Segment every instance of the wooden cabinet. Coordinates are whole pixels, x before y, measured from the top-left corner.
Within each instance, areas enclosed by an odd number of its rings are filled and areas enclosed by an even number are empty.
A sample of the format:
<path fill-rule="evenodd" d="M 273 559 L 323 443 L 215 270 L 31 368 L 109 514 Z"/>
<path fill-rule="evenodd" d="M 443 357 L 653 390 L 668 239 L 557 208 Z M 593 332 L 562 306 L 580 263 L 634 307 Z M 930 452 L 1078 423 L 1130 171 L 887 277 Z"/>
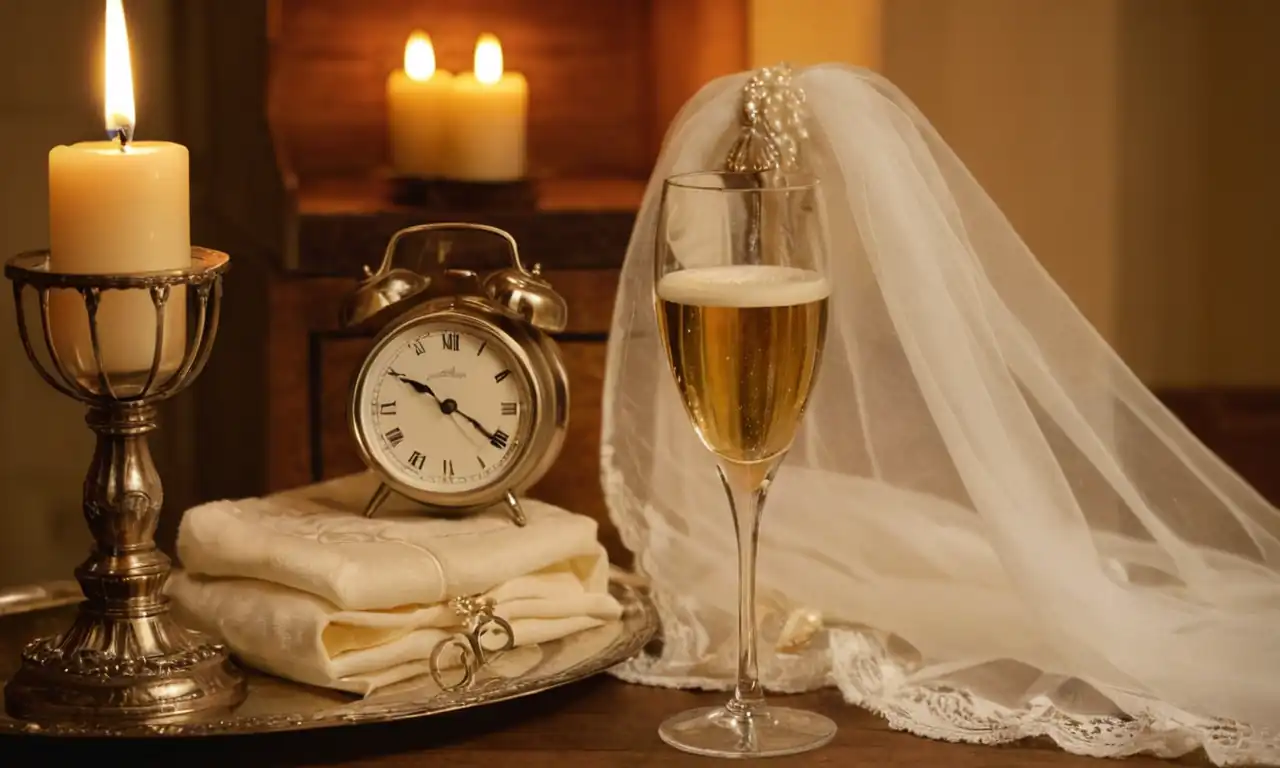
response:
<path fill-rule="evenodd" d="M 709 79 L 747 67 L 747 0 L 438 0 L 262 0 L 232 3 L 193 0 L 177 9 L 185 119 L 182 140 L 192 151 L 193 231 L 195 241 L 233 254 L 220 338 L 195 398 L 199 499 L 238 497 L 275 491 L 362 469 L 344 416 L 353 373 L 372 340 L 338 328 L 339 307 L 365 266 L 376 266 L 391 235 L 403 227 L 431 221 L 468 221 L 499 226 L 515 235 L 527 264 L 537 262 L 569 302 L 571 326 L 558 337 L 571 378 L 570 428 L 561 458 L 533 494 L 598 519 L 612 557 L 627 562 L 605 512 L 599 478 L 599 431 L 606 342 L 618 272 L 660 139 L 675 111 Z M 514 195 L 492 195 L 473 187 L 406 205 L 386 176 L 385 78 L 402 63 L 404 40 L 417 27 L 431 33 L 442 68 L 470 70 L 472 45 L 480 31 L 499 35 L 509 68 L 525 72 L 529 82 L 529 181 Z"/>

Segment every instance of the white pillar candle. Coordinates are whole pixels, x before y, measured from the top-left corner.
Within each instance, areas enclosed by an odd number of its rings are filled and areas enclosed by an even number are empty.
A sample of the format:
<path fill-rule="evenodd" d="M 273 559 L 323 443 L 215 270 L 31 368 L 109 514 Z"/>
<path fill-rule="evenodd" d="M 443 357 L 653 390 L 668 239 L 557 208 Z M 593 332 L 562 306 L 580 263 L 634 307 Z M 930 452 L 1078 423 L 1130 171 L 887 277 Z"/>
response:
<path fill-rule="evenodd" d="M 403 69 L 392 72 L 387 81 L 388 120 L 391 161 L 396 176 L 428 178 L 443 176 L 453 77 L 449 72 L 437 69 L 432 43 L 425 33 L 418 31 L 411 35 L 406 44 Z"/>
<path fill-rule="evenodd" d="M 130 273 L 184 268 L 190 265 L 188 151 L 181 145 L 163 142 L 122 142 L 118 140 L 55 147 L 49 152 L 50 269 L 57 272 L 87 274 Z M 103 291 L 97 315 L 98 338 L 103 367 L 125 392 L 151 369 L 156 346 L 156 310 L 147 290 Z M 121 0 L 106 0 L 106 116 L 107 129 L 129 135 L 135 122 L 127 34 Z M 58 356 L 80 377 L 93 381 L 97 375 L 85 306 L 78 291 L 58 290 L 51 293 L 51 331 Z M 176 371 L 186 346 L 186 291 L 175 288 L 166 308 L 161 374 Z"/>
<path fill-rule="evenodd" d="M 492 182 L 517 180 L 525 176 L 526 119 L 528 96 L 527 82 L 521 73 L 503 71 L 503 53 L 498 39 L 492 35 L 482 35 L 477 42 L 475 52 L 475 72 L 461 74 L 454 82 L 452 117 L 450 136 L 450 177 L 459 180 Z"/>

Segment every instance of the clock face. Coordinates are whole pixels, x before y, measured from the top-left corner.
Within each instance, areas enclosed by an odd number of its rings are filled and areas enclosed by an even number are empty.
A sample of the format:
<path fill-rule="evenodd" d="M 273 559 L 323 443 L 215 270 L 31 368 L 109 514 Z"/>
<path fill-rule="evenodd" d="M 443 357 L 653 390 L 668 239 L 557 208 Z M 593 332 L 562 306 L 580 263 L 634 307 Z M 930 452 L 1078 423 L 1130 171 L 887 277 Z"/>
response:
<path fill-rule="evenodd" d="M 385 340 L 368 364 L 356 395 L 357 427 L 376 465 L 407 487 L 438 496 L 458 495 L 493 486 L 515 468 L 524 444 L 529 440 L 533 422 L 532 388 L 524 369 L 505 337 L 466 324 L 447 321 L 425 321 L 411 325 Z"/>

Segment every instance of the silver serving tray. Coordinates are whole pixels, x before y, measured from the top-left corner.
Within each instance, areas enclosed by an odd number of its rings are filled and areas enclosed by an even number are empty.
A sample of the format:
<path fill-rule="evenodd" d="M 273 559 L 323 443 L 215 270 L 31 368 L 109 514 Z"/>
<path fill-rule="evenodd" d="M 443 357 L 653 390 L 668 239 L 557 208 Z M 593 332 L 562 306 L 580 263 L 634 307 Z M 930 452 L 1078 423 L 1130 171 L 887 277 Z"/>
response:
<path fill-rule="evenodd" d="M 0 712 L 0 734 L 78 737 L 197 737 L 291 731 L 410 719 L 475 707 L 534 694 L 598 674 L 638 653 L 655 636 L 659 622 L 653 605 L 637 589 L 614 581 L 609 587 L 625 609 L 619 621 L 538 646 L 517 648 L 490 659 L 467 690 L 446 693 L 427 675 L 383 689 L 362 700 L 344 693 L 299 684 L 249 670 L 249 692 L 246 701 L 235 710 L 179 723 L 148 724 L 36 723 L 20 721 Z M 36 636 L 54 634 L 67 627 L 82 596 L 76 582 L 56 582 L 13 589 L 0 589 L 0 684 L 7 682 L 17 668 L 22 646 Z"/>

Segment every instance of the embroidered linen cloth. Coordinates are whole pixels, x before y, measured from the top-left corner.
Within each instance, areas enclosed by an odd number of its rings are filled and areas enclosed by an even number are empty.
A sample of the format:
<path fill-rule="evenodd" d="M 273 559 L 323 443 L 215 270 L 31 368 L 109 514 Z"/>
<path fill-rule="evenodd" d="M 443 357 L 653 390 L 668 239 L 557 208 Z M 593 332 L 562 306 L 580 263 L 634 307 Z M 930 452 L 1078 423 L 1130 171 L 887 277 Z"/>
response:
<path fill-rule="evenodd" d="M 407 502 L 389 502 L 373 520 L 359 514 L 377 482 L 369 475 L 357 475 L 263 498 L 213 502 L 188 510 L 180 526 L 177 549 L 185 570 L 175 572 L 167 589 L 180 616 L 191 626 L 221 637 L 243 662 L 267 672 L 304 683 L 368 695 L 379 688 L 428 672 L 428 657 L 439 642 L 465 627 L 447 601 L 460 596 L 483 594 L 494 600 L 494 613 L 511 623 L 516 646 L 550 641 L 618 619 L 622 608 L 608 592 L 608 561 L 593 520 L 538 501 L 521 501 L 529 524 L 518 528 L 500 508 L 462 519 L 424 517 Z"/>

